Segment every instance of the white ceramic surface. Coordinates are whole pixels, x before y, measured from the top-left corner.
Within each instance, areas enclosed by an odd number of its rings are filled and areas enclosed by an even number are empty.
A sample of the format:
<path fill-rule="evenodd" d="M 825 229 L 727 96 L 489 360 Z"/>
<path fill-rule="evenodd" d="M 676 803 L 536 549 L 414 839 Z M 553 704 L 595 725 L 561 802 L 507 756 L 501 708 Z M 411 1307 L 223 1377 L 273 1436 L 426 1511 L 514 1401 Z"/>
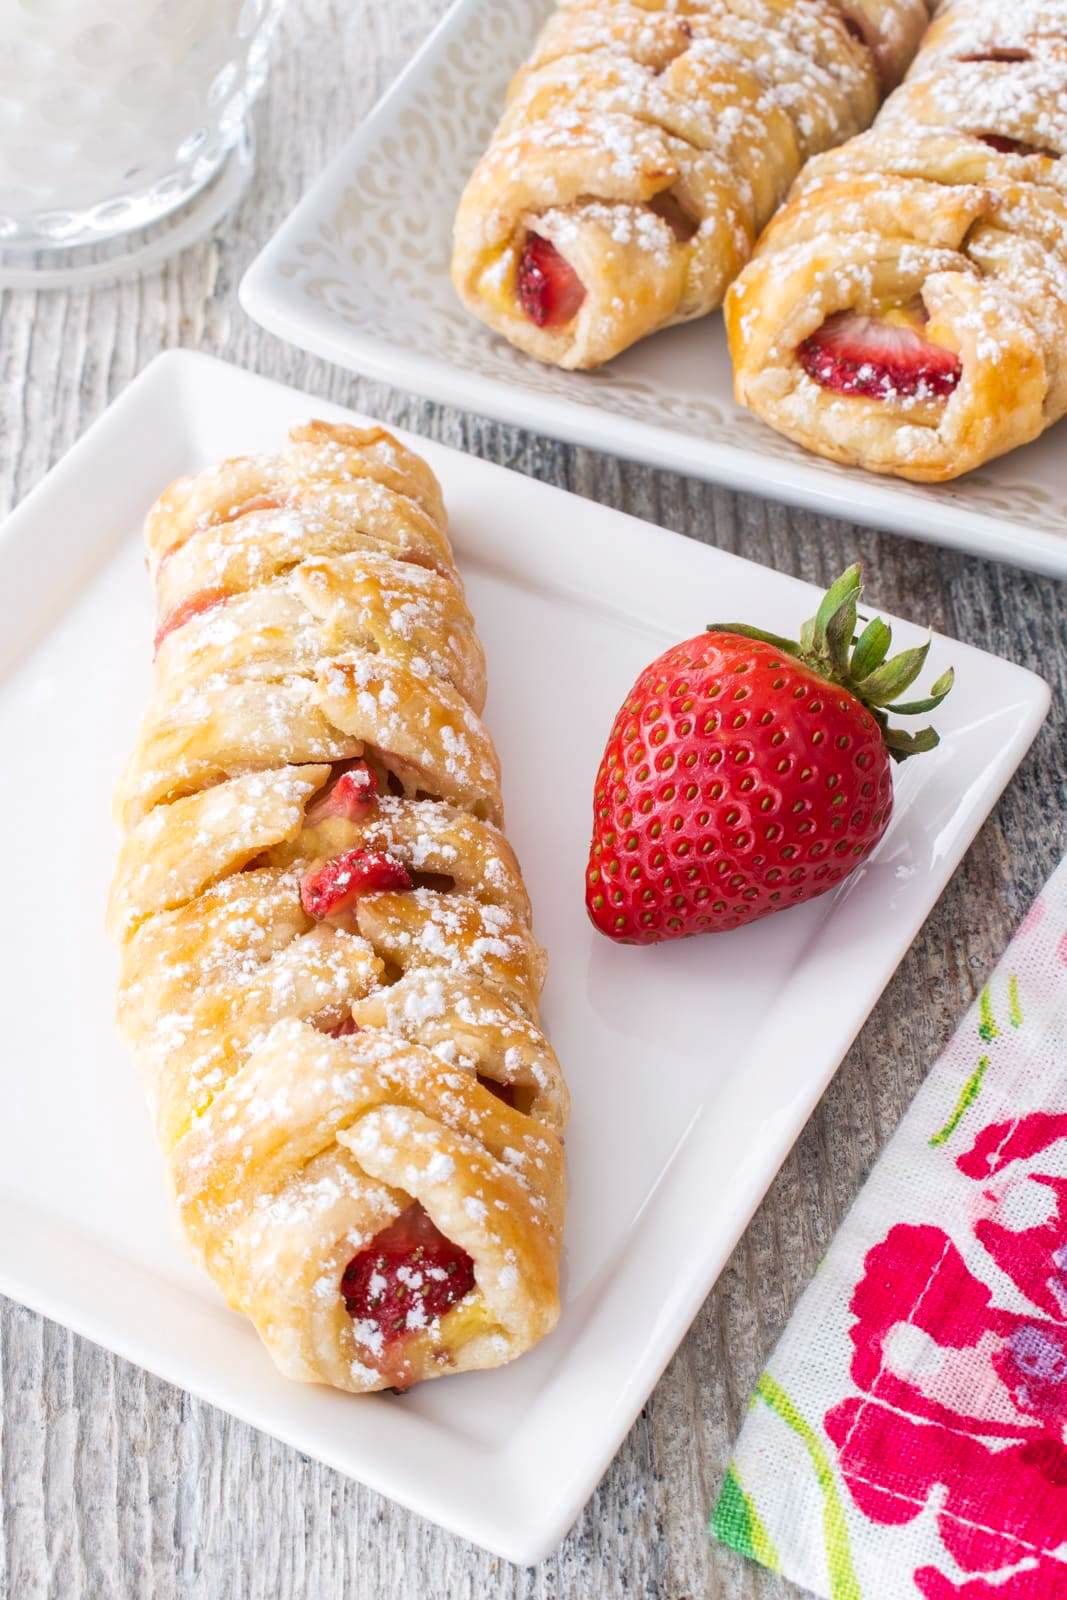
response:
<path fill-rule="evenodd" d="M 268 330 L 333 362 L 445 402 L 580 443 L 825 512 L 1063 577 L 1067 571 L 1067 421 L 1037 442 L 950 485 L 919 486 L 843 468 L 811 456 L 735 405 L 724 332 L 719 314 L 646 340 L 597 373 L 566 373 L 542 366 L 490 332 L 461 308 L 447 276 L 455 204 L 501 110 L 507 81 L 526 53 L 553 0 L 456 0 L 436 31 L 250 268 L 240 288 L 243 307 Z"/>
<path fill-rule="evenodd" d="M 941 748 L 899 770 L 896 818 L 874 858 L 835 894 L 737 933 L 641 950 L 614 946 L 593 932 L 583 912 L 583 874 L 598 750 L 622 695 L 646 660 L 717 612 L 785 631 L 814 610 L 815 592 L 799 582 L 428 441 L 411 440 L 439 473 L 491 676 L 487 719 L 500 747 L 509 824 L 552 963 L 544 1014 L 573 1090 L 563 1316 L 555 1335 L 511 1368 L 432 1383 L 404 1397 L 355 1398 L 278 1377 L 254 1333 L 177 1246 L 166 1211 L 162 1172 L 133 1066 L 112 1030 L 115 960 L 102 935 L 103 906 L 115 851 L 108 796 L 147 699 L 152 623 L 138 524 L 167 481 L 239 450 L 271 448 L 292 421 L 347 413 L 204 357 L 179 352 L 158 358 L 11 517 L 0 537 L 0 831 L 6 841 L 0 1129 L 0 1289 L 513 1561 L 534 1562 L 552 1549 L 582 1506 L 679 1341 L 834 1069 L 1034 735 L 1047 709 L 1047 687 L 1030 673 L 965 646 L 935 637 L 928 677 L 955 662 L 959 685 L 939 713 Z M 899 643 L 916 643 L 920 630 L 900 623 Z"/>

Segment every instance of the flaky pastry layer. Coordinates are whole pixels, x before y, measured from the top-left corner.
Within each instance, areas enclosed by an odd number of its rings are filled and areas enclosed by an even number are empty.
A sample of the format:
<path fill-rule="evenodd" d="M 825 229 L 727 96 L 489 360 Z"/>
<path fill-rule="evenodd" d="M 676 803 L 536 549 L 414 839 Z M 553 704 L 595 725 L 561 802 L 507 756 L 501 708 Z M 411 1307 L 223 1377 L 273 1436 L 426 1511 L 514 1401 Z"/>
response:
<path fill-rule="evenodd" d="M 277 456 L 240 458 L 170 487 L 150 513 L 145 532 L 159 609 L 154 694 L 115 802 L 124 835 L 108 913 L 122 955 L 118 1019 L 143 1069 L 185 1236 L 232 1305 L 250 1317 L 283 1373 L 362 1392 L 512 1360 L 556 1323 L 568 1092 L 537 1017 L 545 966 L 518 863 L 504 836 L 497 755 L 482 720 L 485 662 L 450 549 L 440 489 L 428 466 L 384 431 L 314 423 L 295 429 Z M 432 1254 L 413 1254 L 411 1312 L 398 1337 L 354 1313 L 341 1290 L 347 1267 L 398 1221 L 416 1214 L 456 1261 L 473 1263 L 473 1287 L 439 1315 L 426 1317 L 422 1271 L 444 1277 Z M 331 911 L 338 862 L 363 862 L 386 877 Z M 357 1293 L 386 1298 L 366 1274 Z"/>
<path fill-rule="evenodd" d="M 918 481 L 949 480 L 1036 437 L 1067 411 L 1067 4 L 1064 0 L 954 0 L 940 6 L 907 79 L 886 102 L 871 131 L 809 162 L 726 298 L 726 317 L 738 399 L 780 432 L 830 459 Z M 960 377 L 951 393 L 842 394 L 820 384 L 803 365 L 803 348 L 831 318 L 853 313 L 878 319 L 891 307 L 914 306 L 925 337 L 957 359 Z"/>
<path fill-rule="evenodd" d="M 754 240 L 808 156 L 842 142 L 870 124 L 883 91 L 900 79 L 928 19 L 925 0 L 561 0 L 511 87 L 503 117 L 460 202 L 455 225 L 453 281 L 468 309 L 519 347 L 544 361 L 573 369 L 596 366 L 657 329 L 706 314 L 720 304 L 726 288 L 750 256 Z M 533 320 L 519 292 L 529 238 L 547 241 L 585 290 L 574 316 Z"/>

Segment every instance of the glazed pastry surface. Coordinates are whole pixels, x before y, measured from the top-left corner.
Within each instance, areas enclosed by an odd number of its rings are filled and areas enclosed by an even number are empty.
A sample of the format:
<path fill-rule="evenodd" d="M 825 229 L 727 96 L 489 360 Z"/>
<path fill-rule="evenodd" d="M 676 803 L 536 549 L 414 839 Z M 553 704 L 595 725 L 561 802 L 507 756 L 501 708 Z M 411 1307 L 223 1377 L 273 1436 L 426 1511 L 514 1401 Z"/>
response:
<path fill-rule="evenodd" d="M 1067 0 L 958 0 L 940 6 L 907 79 L 885 103 L 871 131 L 809 162 L 726 299 L 726 316 L 738 398 L 778 431 L 830 459 L 920 481 L 948 480 L 1038 436 L 1067 411 L 1067 96 Z"/>
<path fill-rule="evenodd" d="M 502 119 L 460 202 L 455 227 L 453 281 L 467 308 L 517 346 L 544 361 L 572 369 L 598 365 L 659 328 L 704 315 L 717 306 L 805 159 L 867 128 L 886 89 L 899 80 L 929 19 L 925 0 L 561 0 L 511 87 Z"/>
<path fill-rule="evenodd" d="M 440 489 L 428 466 L 384 431 L 314 423 L 295 429 L 277 456 L 237 458 L 169 488 L 149 514 L 145 539 L 159 607 L 153 698 L 115 802 L 124 835 L 109 906 L 109 928 L 121 947 L 119 1022 L 143 1069 L 185 1236 L 234 1307 L 248 1314 L 284 1374 L 356 1391 L 401 1386 L 454 1371 L 500 1365 L 532 1346 L 557 1320 L 567 1089 L 537 1016 L 545 968 L 518 863 L 504 836 L 497 754 L 482 721 L 485 663 L 449 544 Z"/>

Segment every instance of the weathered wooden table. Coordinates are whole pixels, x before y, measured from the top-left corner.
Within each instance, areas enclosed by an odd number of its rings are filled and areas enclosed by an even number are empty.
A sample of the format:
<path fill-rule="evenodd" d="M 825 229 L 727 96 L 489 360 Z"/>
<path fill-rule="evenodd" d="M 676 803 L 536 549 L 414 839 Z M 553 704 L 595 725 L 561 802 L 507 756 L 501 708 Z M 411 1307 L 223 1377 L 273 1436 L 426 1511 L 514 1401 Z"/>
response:
<path fill-rule="evenodd" d="M 1067 589 L 1053 582 L 533 437 L 358 380 L 262 334 L 239 310 L 235 290 L 245 266 L 445 9 L 445 0 L 292 0 L 259 121 L 259 169 L 252 189 L 218 241 L 192 250 L 158 275 L 83 294 L 0 295 L 0 511 L 16 503 L 158 350 L 197 347 L 820 584 L 862 555 L 872 599 L 1040 671 L 1054 687 L 1053 712 L 1037 743 L 890 985 L 593 1499 L 558 1553 L 536 1570 L 515 1570 L 17 1306 L 0 1301 L 3 1541 L 0 1545 L 0 1594 L 16 1599 L 334 1600 L 691 1600 L 781 1597 L 796 1591 L 710 1543 L 705 1526 L 751 1386 L 769 1349 L 883 1143 L 1067 841 Z"/>

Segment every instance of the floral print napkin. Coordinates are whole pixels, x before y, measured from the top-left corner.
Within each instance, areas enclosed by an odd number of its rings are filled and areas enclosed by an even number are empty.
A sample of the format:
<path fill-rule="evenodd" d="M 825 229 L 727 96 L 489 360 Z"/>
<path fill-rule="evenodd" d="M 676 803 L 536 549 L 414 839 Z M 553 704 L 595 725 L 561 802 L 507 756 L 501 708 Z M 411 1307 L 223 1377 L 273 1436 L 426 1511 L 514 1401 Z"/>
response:
<path fill-rule="evenodd" d="M 1067 860 L 1051 879 L 879 1160 L 761 1376 L 711 1523 L 717 1538 L 831 1600 L 1067 1600 Z"/>

